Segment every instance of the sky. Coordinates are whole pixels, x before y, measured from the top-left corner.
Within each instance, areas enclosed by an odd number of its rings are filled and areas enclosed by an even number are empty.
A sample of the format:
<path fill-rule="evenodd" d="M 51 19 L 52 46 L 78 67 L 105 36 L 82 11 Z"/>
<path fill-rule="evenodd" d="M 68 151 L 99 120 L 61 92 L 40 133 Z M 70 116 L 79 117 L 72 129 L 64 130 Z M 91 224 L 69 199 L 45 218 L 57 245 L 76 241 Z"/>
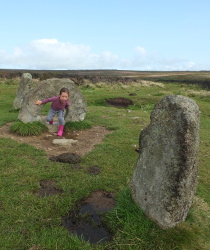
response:
<path fill-rule="evenodd" d="M 204 0 L 88 0 L 33 0 L 29 1 L 23 0 L 0 0 L 1 5 L 0 22 L 1 26 L 0 51 L 0 69 L 68 70 L 101 69 L 133 70 L 142 71 L 189 71 L 210 70 L 210 0 Z"/>

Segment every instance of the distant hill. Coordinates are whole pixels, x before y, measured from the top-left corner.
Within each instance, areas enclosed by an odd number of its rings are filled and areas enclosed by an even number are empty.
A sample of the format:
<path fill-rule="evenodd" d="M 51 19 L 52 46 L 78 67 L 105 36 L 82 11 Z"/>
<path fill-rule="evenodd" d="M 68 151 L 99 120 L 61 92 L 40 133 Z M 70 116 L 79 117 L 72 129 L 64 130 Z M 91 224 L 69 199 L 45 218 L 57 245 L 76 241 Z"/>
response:
<path fill-rule="evenodd" d="M 210 71 L 140 71 L 118 70 L 114 69 L 110 70 L 109 69 L 105 70 L 97 69 L 99 70 L 41 70 L 19 69 L 0 69 L 0 78 L 4 78 L 11 79 L 17 77 L 21 77 L 23 73 L 30 73 L 34 79 L 38 79 L 43 80 L 51 78 L 69 78 L 73 80 L 77 85 L 84 80 L 82 79 L 87 79 L 95 83 L 101 81 L 106 81 L 111 82 L 116 81 L 120 81 L 124 83 L 132 81 L 142 80 L 146 80 L 162 82 L 174 82 L 190 84 L 198 84 L 204 87 L 210 88 Z"/>

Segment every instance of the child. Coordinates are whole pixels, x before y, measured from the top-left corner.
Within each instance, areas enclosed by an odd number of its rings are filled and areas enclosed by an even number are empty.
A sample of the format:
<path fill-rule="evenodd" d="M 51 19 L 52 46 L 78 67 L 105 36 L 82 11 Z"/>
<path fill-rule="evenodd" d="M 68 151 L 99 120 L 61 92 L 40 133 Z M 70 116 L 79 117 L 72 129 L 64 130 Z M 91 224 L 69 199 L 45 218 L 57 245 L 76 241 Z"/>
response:
<path fill-rule="evenodd" d="M 59 129 L 57 134 L 58 136 L 62 136 L 63 134 L 65 122 L 64 117 L 64 109 L 66 109 L 68 113 L 68 108 L 70 104 L 69 99 L 68 101 L 69 95 L 69 91 L 67 88 L 63 87 L 60 91 L 60 92 L 59 96 L 48 98 L 41 101 L 41 100 L 34 101 L 36 102 L 34 103 L 37 105 L 45 104 L 49 102 L 52 102 L 50 109 L 47 115 L 46 120 L 50 123 L 48 124 L 53 124 L 53 118 L 57 113 L 58 115 L 59 125 Z"/>

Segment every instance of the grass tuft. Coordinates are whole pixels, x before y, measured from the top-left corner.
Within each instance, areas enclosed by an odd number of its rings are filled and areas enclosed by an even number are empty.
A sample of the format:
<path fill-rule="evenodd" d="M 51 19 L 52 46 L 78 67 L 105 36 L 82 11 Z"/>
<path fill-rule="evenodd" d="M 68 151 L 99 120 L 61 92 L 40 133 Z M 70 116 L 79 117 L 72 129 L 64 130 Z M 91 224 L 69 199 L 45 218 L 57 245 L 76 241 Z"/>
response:
<path fill-rule="evenodd" d="M 11 125 L 10 130 L 13 133 L 23 136 L 40 135 L 44 132 L 48 131 L 48 129 L 43 123 L 38 121 L 31 123 L 24 123 L 20 121 L 16 121 L 18 122 L 15 122 Z"/>
<path fill-rule="evenodd" d="M 65 127 L 66 131 L 77 130 L 88 129 L 92 127 L 93 125 L 93 123 L 92 122 L 87 120 L 82 120 L 84 121 L 76 122 L 67 122 L 65 125 Z"/>

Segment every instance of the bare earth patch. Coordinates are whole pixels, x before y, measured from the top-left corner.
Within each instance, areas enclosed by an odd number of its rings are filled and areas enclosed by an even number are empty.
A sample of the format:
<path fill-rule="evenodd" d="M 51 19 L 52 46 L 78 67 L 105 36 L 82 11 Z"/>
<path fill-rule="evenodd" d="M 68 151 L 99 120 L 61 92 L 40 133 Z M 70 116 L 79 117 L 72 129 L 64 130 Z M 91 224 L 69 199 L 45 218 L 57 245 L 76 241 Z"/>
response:
<path fill-rule="evenodd" d="M 120 107 L 121 108 L 125 108 L 129 106 L 129 105 L 133 105 L 133 102 L 129 99 L 122 97 L 119 97 L 115 98 L 111 98 L 106 100 L 106 104 L 110 106 Z"/>
<path fill-rule="evenodd" d="M 64 153 L 75 153 L 81 156 L 83 156 L 89 152 L 93 149 L 95 145 L 101 143 L 107 134 L 111 133 L 111 131 L 103 127 L 97 126 L 92 127 L 92 128 L 79 131 L 67 132 L 65 131 L 62 138 L 78 140 L 75 144 L 69 145 L 65 145 L 61 146 L 53 144 L 52 140 L 61 138 L 57 136 L 56 133 L 48 132 L 43 134 L 39 136 L 21 136 L 11 133 L 10 130 L 11 123 L 8 123 L 0 128 L 0 137 L 9 138 L 21 143 L 26 143 L 32 145 L 37 148 L 41 149 L 45 151 L 48 157 L 58 155 Z"/>
<path fill-rule="evenodd" d="M 55 181 L 51 180 L 40 180 L 40 188 L 38 192 L 37 191 L 37 196 L 40 198 L 53 195 L 59 194 L 63 192 L 63 190 L 58 188 L 56 185 Z"/>
<path fill-rule="evenodd" d="M 80 238 L 82 237 L 84 240 L 88 241 L 93 244 L 97 243 L 99 244 L 103 242 L 110 241 L 112 238 L 112 236 L 108 230 L 102 222 L 101 215 L 109 211 L 115 207 L 115 202 L 113 194 L 102 190 L 96 190 L 90 197 L 83 201 L 80 201 L 76 206 L 74 210 L 70 210 L 68 214 L 62 218 L 62 226 L 69 230 L 70 233 L 76 235 Z"/>

